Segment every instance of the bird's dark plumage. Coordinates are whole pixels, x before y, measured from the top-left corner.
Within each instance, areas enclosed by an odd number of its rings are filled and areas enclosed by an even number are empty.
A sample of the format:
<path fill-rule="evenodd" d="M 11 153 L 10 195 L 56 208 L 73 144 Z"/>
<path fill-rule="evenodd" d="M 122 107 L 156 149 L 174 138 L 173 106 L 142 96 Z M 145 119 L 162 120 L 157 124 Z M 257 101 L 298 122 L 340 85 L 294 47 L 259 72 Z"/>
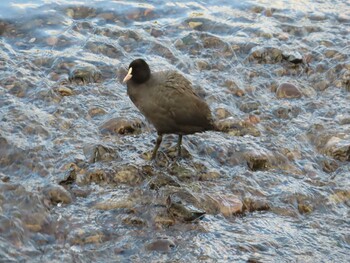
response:
<path fill-rule="evenodd" d="M 178 149 L 178 153 L 180 156 L 182 135 L 191 134 L 215 129 L 210 110 L 206 102 L 196 95 L 192 88 L 191 83 L 182 75 L 174 71 L 167 71 L 152 73 L 147 63 L 142 59 L 138 59 L 131 62 L 129 66 L 129 72 L 123 81 L 127 83 L 127 92 L 131 100 L 141 112 L 155 127 L 158 133 L 158 137 L 156 145 L 153 152 L 152 159 L 154 159 L 162 139 L 162 134 L 179 134 Z"/>

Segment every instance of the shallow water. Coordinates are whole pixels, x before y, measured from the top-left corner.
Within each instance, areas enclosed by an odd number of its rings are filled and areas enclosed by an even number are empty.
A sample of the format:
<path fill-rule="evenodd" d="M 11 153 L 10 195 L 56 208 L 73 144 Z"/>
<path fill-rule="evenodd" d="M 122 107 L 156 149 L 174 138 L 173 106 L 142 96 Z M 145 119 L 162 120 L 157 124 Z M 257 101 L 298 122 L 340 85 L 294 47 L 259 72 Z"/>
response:
<path fill-rule="evenodd" d="M 0 262 L 187 262 L 347 262 L 350 246 L 349 222 L 350 188 L 350 105 L 350 4 L 346 1 L 242 1 L 177 2 L 83 1 L 23 1 L 0 2 L 0 212 Z M 215 117 L 223 128 L 223 132 L 209 132 L 184 137 L 184 158 L 177 162 L 174 157 L 176 136 L 168 136 L 160 148 L 159 159 L 155 164 L 147 160 L 156 138 L 156 132 L 132 104 L 121 81 L 130 62 L 136 57 L 144 57 L 155 71 L 166 69 L 178 70 L 192 81 L 198 94 L 207 101 Z M 207 214 L 202 219 L 187 223 L 172 214 L 167 202 L 169 197 L 179 198 Z M 293 91 L 283 91 L 282 83 L 293 84 Z"/>

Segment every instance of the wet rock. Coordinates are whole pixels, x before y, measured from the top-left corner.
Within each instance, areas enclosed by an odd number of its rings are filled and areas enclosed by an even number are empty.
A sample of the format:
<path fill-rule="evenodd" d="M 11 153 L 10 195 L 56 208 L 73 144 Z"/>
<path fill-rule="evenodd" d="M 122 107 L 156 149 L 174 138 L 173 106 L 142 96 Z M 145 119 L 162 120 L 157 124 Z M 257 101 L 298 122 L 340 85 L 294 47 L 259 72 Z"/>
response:
<path fill-rule="evenodd" d="M 240 213 L 243 211 L 243 204 L 241 200 L 236 196 L 231 194 L 224 194 L 226 195 L 218 196 L 212 196 L 218 203 L 220 213 L 224 216 L 227 217 L 229 217 L 235 214 Z"/>
<path fill-rule="evenodd" d="M 240 104 L 239 109 L 244 112 L 247 113 L 258 110 L 260 106 L 260 103 L 257 101 L 253 101 L 249 100 L 247 101 L 242 101 Z"/>
<path fill-rule="evenodd" d="M 54 235 L 50 235 L 41 233 L 36 233 L 32 235 L 33 240 L 36 244 L 40 246 L 52 244 L 55 242 L 55 238 Z"/>
<path fill-rule="evenodd" d="M 193 29 L 194 29 L 198 28 L 204 24 L 201 22 L 191 21 L 189 22 L 188 23 L 189 27 Z"/>
<path fill-rule="evenodd" d="M 341 115 L 337 115 L 336 120 L 337 118 L 337 122 L 341 125 L 345 125 L 350 124 L 350 115 L 345 115 L 339 114 Z"/>
<path fill-rule="evenodd" d="M 150 33 L 151 36 L 156 37 L 154 38 L 160 37 L 164 35 L 164 33 L 161 29 L 155 28 L 151 28 Z"/>
<path fill-rule="evenodd" d="M 295 51 L 293 52 L 283 51 L 282 55 L 284 59 L 294 64 L 299 64 L 303 62 L 303 57 L 299 52 Z"/>
<path fill-rule="evenodd" d="M 325 53 L 325 55 L 326 57 L 331 59 L 336 60 L 339 62 L 346 61 L 347 59 L 347 55 L 344 53 L 337 51 L 339 50 L 332 49 L 328 49 Z M 340 66 L 339 64 L 338 68 Z M 342 64 L 341 67 L 343 66 Z"/>
<path fill-rule="evenodd" d="M 88 17 L 94 17 L 95 15 L 95 9 L 89 7 L 81 6 L 77 6 L 73 7 L 70 7 L 65 10 L 66 15 L 74 19 L 84 19 Z"/>
<path fill-rule="evenodd" d="M 281 83 L 277 89 L 276 94 L 277 98 L 289 98 L 287 99 L 294 98 L 300 98 L 302 97 L 302 93 L 301 92 L 295 85 L 288 83 Z"/>
<path fill-rule="evenodd" d="M 84 147 L 84 154 L 89 161 L 90 163 L 103 162 L 107 162 L 115 160 L 119 160 L 120 158 L 116 151 L 116 150 L 111 147 L 105 146 L 100 144 L 98 145 L 92 146 L 88 146 Z"/>
<path fill-rule="evenodd" d="M 89 109 L 88 113 L 90 117 L 94 117 L 92 118 L 99 116 L 105 115 L 107 113 L 103 108 L 95 107 L 90 109 Z"/>
<path fill-rule="evenodd" d="M 255 5 L 257 6 L 252 6 L 250 9 L 251 12 L 256 13 L 262 13 L 265 9 L 265 7 L 261 6 L 259 6 Z"/>
<path fill-rule="evenodd" d="M 99 13 L 97 16 L 97 18 L 101 18 L 109 22 L 117 22 L 115 21 L 119 18 L 118 17 L 115 13 L 111 12 L 101 12 L 103 13 Z"/>
<path fill-rule="evenodd" d="M 337 160 L 342 161 L 350 161 L 350 142 L 349 138 L 338 138 L 340 137 L 332 136 L 325 145 L 323 149 L 323 152 L 329 156 Z"/>
<path fill-rule="evenodd" d="M 61 181 L 60 179 L 59 185 L 60 184 L 61 185 L 70 185 L 74 183 L 75 183 L 77 177 L 76 170 L 74 167 L 71 167 L 64 175 L 64 176 Z"/>
<path fill-rule="evenodd" d="M 231 80 L 226 80 L 224 84 L 225 88 L 226 86 L 228 90 L 233 94 L 239 97 L 241 97 L 245 95 L 245 91 L 238 86 L 237 83 Z"/>
<path fill-rule="evenodd" d="M 284 119 L 288 119 L 290 118 L 289 114 L 291 110 L 289 107 L 285 106 L 278 106 L 278 107 L 273 109 L 273 114 L 278 118 Z"/>
<path fill-rule="evenodd" d="M 122 57 L 123 53 L 121 51 L 111 44 L 109 44 L 102 42 L 88 42 L 85 47 L 93 53 L 98 54 L 102 54 L 108 57 L 115 59 Z"/>
<path fill-rule="evenodd" d="M 283 51 L 278 48 L 274 47 L 262 47 L 264 48 L 259 47 L 254 47 L 249 55 L 249 60 L 252 61 L 256 61 L 260 63 L 272 64 L 281 62 L 283 58 L 282 52 Z"/>
<path fill-rule="evenodd" d="M 0 183 L 0 224 L 1 234 L 3 238 L 7 238 L 8 241 L 23 242 L 22 238 L 27 238 L 27 231 L 34 232 L 45 231 L 50 232 L 50 220 L 48 208 L 42 194 L 28 191 L 20 184 L 8 183 Z"/>
<path fill-rule="evenodd" d="M 217 123 L 218 129 L 223 132 L 225 132 L 231 135 L 236 136 L 241 136 L 250 135 L 255 137 L 259 137 L 261 134 L 260 132 L 251 122 L 247 121 L 240 121 L 230 117 L 230 118 L 225 119 L 218 122 Z"/>
<path fill-rule="evenodd" d="M 343 69 L 340 73 L 340 79 L 342 84 L 341 86 L 345 88 L 345 90 L 350 92 L 350 69 Z"/>
<path fill-rule="evenodd" d="M 0 180 L 5 183 L 9 182 L 10 181 L 10 177 L 0 172 Z"/>
<path fill-rule="evenodd" d="M 212 171 L 205 173 L 201 173 L 199 177 L 199 180 L 202 181 L 213 181 L 219 179 L 221 176 L 221 174 L 217 172 L 213 171 Z"/>
<path fill-rule="evenodd" d="M 6 85 L 5 84 L 5 88 L 9 90 L 10 94 L 12 94 L 20 98 L 22 98 L 26 96 L 27 92 L 32 86 L 32 84 L 30 84 L 23 80 L 16 80 L 12 81 L 8 81 L 11 82 Z"/>
<path fill-rule="evenodd" d="M 215 114 L 217 118 L 217 119 L 221 120 L 227 118 L 231 116 L 230 112 L 223 108 L 218 108 L 215 110 Z"/>
<path fill-rule="evenodd" d="M 126 119 L 118 117 L 119 118 L 113 118 L 107 121 L 100 126 L 100 132 L 103 134 L 120 134 L 124 135 L 129 134 L 137 134 L 141 132 L 141 128 L 144 124 L 138 119 Z"/>
<path fill-rule="evenodd" d="M 226 23 L 222 23 L 219 21 L 206 18 L 202 17 L 197 17 L 193 18 L 190 18 L 185 20 L 183 24 L 183 26 L 194 29 L 194 30 L 208 33 L 217 34 L 218 31 L 222 34 L 230 34 L 228 33 L 233 31 L 232 30 L 229 26 L 228 28 Z"/>
<path fill-rule="evenodd" d="M 131 20 L 142 21 L 144 21 L 154 19 L 157 17 L 156 12 L 154 12 L 154 8 L 139 8 L 137 9 L 127 13 L 127 18 Z"/>
<path fill-rule="evenodd" d="M 282 30 L 290 35 L 298 37 L 301 37 L 306 35 L 310 32 L 308 31 L 316 30 L 316 28 L 308 28 L 305 26 L 296 25 L 288 24 L 282 24 L 281 26 Z"/>
<path fill-rule="evenodd" d="M 123 224 L 131 226 L 145 226 L 147 225 L 145 221 L 141 218 L 133 215 L 128 215 L 124 216 L 122 220 Z"/>
<path fill-rule="evenodd" d="M 76 228 L 71 230 L 67 238 L 68 241 L 70 245 L 79 245 L 94 244 L 98 244 L 103 242 L 106 241 L 107 237 L 100 231 L 92 229 L 87 230 L 83 229 Z"/>
<path fill-rule="evenodd" d="M 243 211 L 253 212 L 256 211 L 263 211 L 270 210 L 270 205 L 265 200 L 248 198 L 244 198 L 243 203 Z"/>
<path fill-rule="evenodd" d="M 291 106 L 287 104 L 288 105 L 283 105 L 275 107 L 272 110 L 273 115 L 277 117 L 277 118 L 286 119 L 294 118 L 298 116 L 300 114 L 301 110 L 299 107 L 291 107 Z"/>
<path fill-rule="evenodd" d="M 163 57 L 169 60 L 174 62 L 178 60 L 173 53 L 167 46 L 157 43 L 153 43 L 152 45 L 151 52 L 158 55 Z"/>
<path fill-rule="evenodd" d="M 59 185 L 48 185 L 42 191 L 45 197 L 49 199 L 52 202 L 50 203 L 56 204 L 60 203 L 69 204 L 72 202 L 72 198 L 70 194 L 66 189 Z"/>
<path fill-rule="evenodd" d="M 203 44 L 204 48 L 216 49 L 223 50 L 227 48 L 228 46 L 225 42 L 218 37 L 210 35 L 204 35 L 201 37 Z"/>
<path fill-rule="evenodd" d="M 251 114 L 249 114 L 248 119 L 247 117 L 246 122 L 248 122 L 254 125 L 260 123 L 260 121 L 261 121 L 259 116 Z"/>
<path fill-rule="evenodd" d="M 93 171 L 92 171 L 88 173 L 85 177 L 85 178 L 82 179 L 82 183 L 91 183 L 93 182 L 99 184 L 109 182 L 108 177 L 105 171 L 98 169 Z"/>
<path fill-rule="evenodd" d="M 343 203 L 348 202 L 349 202 L 350 198 L 350 190 L 348 189 L 338 189 L 340 190 L 336 190 L 334 194 L 333 194 L 328 197 L 329 201 L 335 204 Z"/>
<path fill-rule="evenodd" d="M 126 199 L 121 199 L 117 197 L 113 197 L 115 198 L 112 198 L 105 200 L 99 202 L 94 205 L 93 208 L 101 210 L 107 210 L 122 209 L 126 209 L 131 211 L 136 204 L 135 203 L 132 199 L 124 198 Z"/>
<path fill-rule="evenodd" d="M 123 184 L 134 185 L 138 184 L 143 181 L 144 178 L 137 168 L 133 166 L 126 166 L 128 167 L 124 167 L 116 172 L 115 173 L 113 177 L 113 182 L 117 183 L 118 184 Z"/>
<path fill-rule="evenodd" d="M 154 223 L 159 227 L 166 227 L 173 226 L 175 223 L 175 221 L 173 217 L 166 215 L 157 215 L 154 219 Z"/>
<path fill-rule="evenodd" d="M 180 187 L 180 182 L 175 178 L 165 174 L 160 174 L 162 175 L 157 175 L 156 177 L 152 178 L 150 182 L 149 183 L 150 189 L 154 189 L 157 190 L 161 188 L 161 187 L 168 186 Z"/>
<path fill-rule="evenodd" d="M 66 87 L 59 87 L 58 89 L 57 87 L 57 92 L 62 96 L 72 96 L 74 94 L 72 90 L 70 88 Z"/>
<path fill-rule="evenodd" d="M 192 180 L 195 178 L 196 178 L 197 171 L 196 170 L 191 168 L 192 167 L 187 167 L 176 163 L 172 165 L 169 172 L 170 172 L 170 174 L 175 176 L 182 181 Z M 175 154 L 174 157 L 176 156 Z"/>
<path fill-rule="evenodd" d="M 323 159 L 321 162 L 321 165 L 324 172 L 331 173 L 337 170 L 339 167 L 338 163 L 334 160 L 327 159 Z"/>
<path fill-rule="evenodd" d="M 175 243 L 170 238 L 166 237 L 158 237 L 157 239 L 153 240 L 146 244 L 146 249 L 152 251 L 168 252 L 171 250 L 175 247 Z"/>
<path fill-rule="evenodd" d="M 74 186 L 71 186 L 69 190 L 70 190 L 70 192 L 74 195 L 72 196 L 85 198 L 90 194 L 90 190 L 82 188 L 81 187 L 77 185 L 72 185 Z"/>
<path fill-rule="evenodd" d="M 6 30 L 7 24 L 6 22 L 2 21 L 0 21 L 0 36 L 3 35 Z"/>
<path fill-rule="evenodd" d="M 350 15 L 348 14 L 343 13 L 339 13 L 337 19 L 338 21 L 342 23 L 346 23 L 350 22 Z"/>
<path fill-rule="evenodd" d="M 193 221 L 197 219 L 202 219 L 206 213 L 206 212 L 201 210 L 197 207 L 198 205 L 198 201 L 193 195 L 188 192 L 181 191 L 183 192 L 177 192 L 170 195 L 168 197 L 166 201 L 167 210 L 169 214 L 180 221 L 189 222 Z"/>
<path fill-rule="evenodd" d="M 74 67 L 70 69 L 69 76 L 69 81 L 74 82 L 78 84 L 82 84 L 93 83 L 98 82 L 101 78 L 102 74 L 101 73 L 95 66 L 91 65 L 75 65 Z"/>
<path fill-rule="evenodd" d="M 312 212 L 313 210 L 313 208 L 311 204 L 303 202 L 299 202 L 298 205 L 298 209 L 299 213 L 304 214 L 308 214 Z"/>
<path fill-rule="evenodd" d="M 327 89 L 329 85 L 328 81 L 324 80 L 322 80 L 318 82 L 313 85 L 313 86 L 316 90 L 323 91 Z"/>
<path fill-rule="evenodd" d="M 273 14 L 275 10 L 270 8 L 268 8 L 264 11 L 264 15 L 268 17 L 272 17 Z"/>
<path fill-rule="evenodd" d="M 247 162 L 248 167 L 253 171 L 264 170 L 268 170 L 271 166 L 271 154 L 266 152 L 263 150 L 250 150 L 244 154 L 244 156 Z"/>
<path fill-rule="evenodd" d="M 197 60 L 196 63 L 198 69 L 201 70 L 208 70 L 210 69 L 210 65 L 207 61 L 201 60 Z"/>
<path fill-rule="evenodd" d="M 313 12 L 308 16 L 310 20 L 317 21 L 322 21 L 327 19 L 327 17 L 324 13 L 318 12 Z"/>
<path fill-rule="evenodd" d="M 247 260 L 246 262 L 249 263 L 262 263 L 263 261 L 262 259 L 256 256 L 250 256 Z"/>

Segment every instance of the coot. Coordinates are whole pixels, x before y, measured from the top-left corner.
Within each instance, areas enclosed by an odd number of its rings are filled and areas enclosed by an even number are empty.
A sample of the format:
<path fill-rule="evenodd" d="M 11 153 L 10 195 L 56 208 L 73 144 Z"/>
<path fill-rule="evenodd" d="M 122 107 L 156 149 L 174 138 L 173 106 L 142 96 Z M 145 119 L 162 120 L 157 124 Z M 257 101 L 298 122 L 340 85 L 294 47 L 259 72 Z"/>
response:
<path fill-rule="evenodd" d="M 182 75 L 175 71 L 164 71 L 151 73 L 149 66 L 143 59 L 135 59 L 129 66 L 128 72 L 123 81 L 127 83 L 127 92 L 131 100 L 144 116 L 153 124 L 157 131 L 158 137 L 152 155 L 152 159 L 155 159 L 159 147 L 162 141 L 163 134 L 178 134 L 178 139 L 177 146 L 178 152 L 178 156 L 181 156 L 181 150 L 182 136 L 216 129 L 211 114 L 210 110 L 206 102 L 196 95 L 192 88 L 191 83 Z"/>

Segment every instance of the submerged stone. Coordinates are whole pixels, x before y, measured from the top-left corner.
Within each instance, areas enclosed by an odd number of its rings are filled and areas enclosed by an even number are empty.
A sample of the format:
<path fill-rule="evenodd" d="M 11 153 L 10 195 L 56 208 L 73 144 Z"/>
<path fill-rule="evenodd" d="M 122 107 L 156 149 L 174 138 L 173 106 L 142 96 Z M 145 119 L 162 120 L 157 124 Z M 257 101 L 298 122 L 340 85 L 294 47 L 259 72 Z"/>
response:
<path fill-rule="evenodd" d="M 228 217 L 229 217 L 235 214 L 240 213 L 243 211 L 243 204 L 241 200 L 236 196 L 231 194 L 227 194 L 223 195 L 218 195 L 210 196 L 216 200 L 218 205 L 219 211 L 223 216 Z"/>
<path fill-rule="evenodd" d="M 277 89 L 276 94 L 277 98 L 285 98 L 289 99 L 294 98 L 301 98 L 302 96 L 302 94 L 300 90 L 295 85 L 288 83 L 281 83 Z"/>
<path fill-rule="evenodd" d="M 102 145 L 94 145 L 92 146 L 88 146 L 84 147 L 84 155 L 86 156 L 90 163 L 103 162 L 111 161 L 115 160 L 119 160 L 120 158 L 118 154 L 114 148 L 108 146 Z"/>
<path fill-rule="evenodd" d="M 57 90 L 58 93 L 62 96 L 72 96 L 74 94 L 72 90 L 73 89 L 71 89 L 67 87 L 59 87 Z"/>
<path fill-rule="evenodd" d="M 244 155 L 245 158 L 247 162 L 248 167 L 253 171 L 264 170 L 268 170 L 271 166 L 271 155 L 263 150 L 259 150 L 255 149 L 256 150 L 251 150 L 246 152 Z"/>
<path fill-rule="evenodd" d="M 237 120 L 231 117 L 230 118 L 224 119 L 217 122 L 217 126 L 220 131 L 228 133 L 231 135 L 236 136 L 241 136 L 250 135 L 256 137 L 258 137 L 262 134 L 259 130 L 252 122 L 248 121 L 243 121 Z"/>
<path fill-rule="evenodd" d="M 168 252 L 175 247 L 175 245 L 174 241 L 167 237 L 160 237 L 154 240 L 153 240 L 146 244 L 146 246 L 145 246 L 147 250 L 164 252 Z"/>
<path fill-rule="evenodd" d="M 251 212 L 258 211 L 263 211 L 270 210 L 270 206 L 267 201 L 260 199 L 245 198 L 243 201 L 244 206 L 243 207 L 243 211 L 247 211 Z"/>
<path fill-rule="evenodd" d="M 103 134 L 119 134 L 123 135 L 130 134 L 137 134 L 141 132 L 141 128 L 144 124 L 138 119 L 126 119 L 118 117 L 117 118 L 113 118 L 103 123 L 100 127 L 100 132 Z"/>
<path fill-rule="evenodd" d="M 335 159 L 341 161 L 350 161 L 350 140 L 345 138 L 341 138 L 334 136 L 330 138 L 326 144 L 323 149 L 323 152 Z"/>
<path fill-rule="evenodd" d="M 202 219 L 206 213 L 206 212 L 198 208 L 199 204 L 195 196 L 190 193 L 186 191 L 180 191 L 169 195 L 166 201 L 167 210 L 169 214 L 180 221 L 189 222 L 193 221 L 197 219 Z"/>
<path fill-rule="evenodd" d="M 49 199 L 53 204 L 61 203 L 65 204 L 69 204 L 72 202 L 72 198 L 71 195 L 66 189 L 59 185 L 48 185 L 43 189 L 43 193 L 45 197 Z"/>
<path fill-rule="evenodd" d="M 82 84 L 93 83 L 98 82 L 101 78 L 102 74 L 101 73 L 95 66 L 91 65 L 76 65 L 70 70 L 69 75 L 69 81 L 74 82 L 78 84 Z"/>

